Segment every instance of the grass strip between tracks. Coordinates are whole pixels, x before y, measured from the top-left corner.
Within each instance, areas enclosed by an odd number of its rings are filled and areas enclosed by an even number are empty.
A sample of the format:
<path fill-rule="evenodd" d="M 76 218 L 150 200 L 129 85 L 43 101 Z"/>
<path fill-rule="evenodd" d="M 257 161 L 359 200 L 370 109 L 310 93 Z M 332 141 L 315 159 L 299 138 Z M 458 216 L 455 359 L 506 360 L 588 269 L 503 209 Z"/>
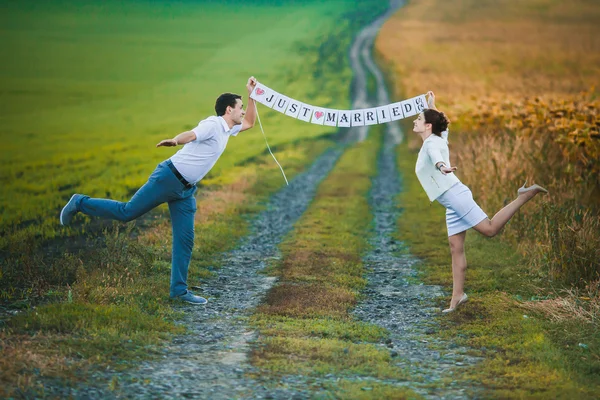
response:
<path fill-rule="evenodd" d="M 352 379 L 358 377 L 405 380 L 405 372 L 394 365 L 389 352 L 377 346 L 388 335 L 384 328 L 354 320 L 348 313 L 360 298 L 360 291 L 367 285 L 362 257 L 368 248 L 368 239 L 373 217 L 367 200 L 372 179 L 377 172 L 376 161 L 381 143 L 381 134 L 371 134 L 366 141 L 355 145 L 342 156 L 328 177 L 321 183 L 313 203 L 297 223 L 294 230 L 281 246 L 283 255 L 276 265 L 271 266 L 268 272 L 279 277 L 278 284 L 270 290 L 263 305 L 259 307 L 252 320 L 261 334 L 252 356 L 252 363 L 270 374 L 299 374 L 320 377 L 332 374 L 340 378 L 335 384 L 327 384 L 325 388 L 329 393 L 346 398 L 360 398 L 365 395 L 387 398 L 416 397 L 410 390 L 375 381 L 363 382 Z M 383 129 L 378 125 L 377 133 Z"/>

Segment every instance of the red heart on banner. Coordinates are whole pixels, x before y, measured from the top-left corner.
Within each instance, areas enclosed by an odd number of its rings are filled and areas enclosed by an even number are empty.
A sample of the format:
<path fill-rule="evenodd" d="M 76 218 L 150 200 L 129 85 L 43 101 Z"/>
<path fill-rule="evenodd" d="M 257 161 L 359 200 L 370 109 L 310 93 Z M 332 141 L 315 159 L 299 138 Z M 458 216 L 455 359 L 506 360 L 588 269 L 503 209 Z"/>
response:
<path fill-rule="evenodd" d="M 266 92 L 260 88 L 257 88 L 256 90 L 256 94 L 258 95 L 262 95 Z"/>
<path fill-rule="evenodd" d="M 318 112 L 315 112 L 315 116 L 317 120 L 321 118 L 324 114 L 324 113 L 320 111 L 316 111 Z"/>

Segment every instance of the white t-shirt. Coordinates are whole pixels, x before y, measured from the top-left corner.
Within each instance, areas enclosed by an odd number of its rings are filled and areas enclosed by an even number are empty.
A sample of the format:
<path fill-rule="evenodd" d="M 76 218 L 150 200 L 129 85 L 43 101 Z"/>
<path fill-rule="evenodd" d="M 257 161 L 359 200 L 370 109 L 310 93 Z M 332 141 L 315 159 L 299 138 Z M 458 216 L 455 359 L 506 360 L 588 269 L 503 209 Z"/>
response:
<path fill-rule="evenodd" d="M 225 121 L 222 117 L 212 116 L 204 120 L 200 121 L 197 127 L 192 130 L 196 135 L 196 140 L 185 144 L 182 149 L 172 156 L 170 159 L 174 166 L 189 183 L 194 184 L 201 180 L 212 168 L 225 149 L 230 136 L 235 136 L 240 132 L 242 125 L 236 125 L 230 129 Z"/>

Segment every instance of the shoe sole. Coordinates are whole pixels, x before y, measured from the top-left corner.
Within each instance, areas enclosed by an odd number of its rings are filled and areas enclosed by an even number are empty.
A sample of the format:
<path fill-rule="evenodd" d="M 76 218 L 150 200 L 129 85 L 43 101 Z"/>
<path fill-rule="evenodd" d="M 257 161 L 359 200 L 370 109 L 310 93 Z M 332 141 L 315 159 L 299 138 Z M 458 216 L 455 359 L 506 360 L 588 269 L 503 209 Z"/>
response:
<path fill-rule="evenodd" d="M 181 301 L 189 304 L 198 305 L 205 305 L 209 302 L 205 299 L 205 301 L 201 303 L 200 303 L 187 300 L 182 299 L 178 299 Z"/>
<path fill-rule="evenodd" d="M 548 190 L 538 185 L 536 188 L 535 185 L 534 185 L 529 188 L 522 188 L 518 189 L 518 195 L 524 194 L 534 190 L 537 189 L 542 193 L 548 194 L 549 193 Z"/>
<path fill-rule="evenodd" d="M 208 302 L 207 301 L 202 303 L 192 302 L 193 301 L 182 300 L 185 302 L 189 304 L 196 305 L 206 305 Z"/>
<path fill-rule="evenodd" d="M 74 198 L 75 198 L 76 194 L 75 194 L 70 198 L 69 202 L 65 205 L 61 211 L 60 216 L 60 222 L 62 226 L 68 226 L 64 223 L 63 219 L 64 213 L 66 209 Z"/>

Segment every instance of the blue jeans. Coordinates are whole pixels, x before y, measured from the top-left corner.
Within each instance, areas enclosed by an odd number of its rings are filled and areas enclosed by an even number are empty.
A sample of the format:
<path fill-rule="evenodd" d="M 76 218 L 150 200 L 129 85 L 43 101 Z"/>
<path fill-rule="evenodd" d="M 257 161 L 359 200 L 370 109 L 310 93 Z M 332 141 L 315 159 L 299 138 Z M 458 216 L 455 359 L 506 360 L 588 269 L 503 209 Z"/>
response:
<path fill-rule="evenodd" d="M 194 241 L 194 217 L 196 210 L 196 204 L 195 193 L 198 187 L 185 188 L 163 160 L 153 172 L 146 183 L 132 197 L 129 202 L 122 202 L 106 199 L 91 198 L 87 196 L 82 197 L 77 206 L 79 211 L 87 215 L 112 219 L 127 222 L 137 218 L 163 203 L 168 203 L 171 218 L 173 239 L 172 248 L 172 263 L 170 289 L 170 296 L 175 297 L 186 293 L 188 269 L 191 258 Z"/>

